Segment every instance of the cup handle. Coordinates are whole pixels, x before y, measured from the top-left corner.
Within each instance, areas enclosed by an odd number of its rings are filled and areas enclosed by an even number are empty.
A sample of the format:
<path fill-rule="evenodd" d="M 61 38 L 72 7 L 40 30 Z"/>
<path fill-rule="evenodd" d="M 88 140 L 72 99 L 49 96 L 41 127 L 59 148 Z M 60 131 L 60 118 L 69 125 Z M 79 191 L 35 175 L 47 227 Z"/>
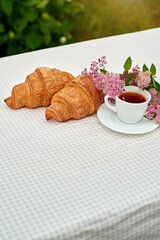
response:
<path fill-rule="evenodd" d="M 109 100 L 107 99 L 111 97 L 107 95 L 105 97 L 105 103 L 109 109 L 110 108 L 112 111 L 116 112 L 116 110 L 115 106 L 114 106 L 108 101 Z"/>

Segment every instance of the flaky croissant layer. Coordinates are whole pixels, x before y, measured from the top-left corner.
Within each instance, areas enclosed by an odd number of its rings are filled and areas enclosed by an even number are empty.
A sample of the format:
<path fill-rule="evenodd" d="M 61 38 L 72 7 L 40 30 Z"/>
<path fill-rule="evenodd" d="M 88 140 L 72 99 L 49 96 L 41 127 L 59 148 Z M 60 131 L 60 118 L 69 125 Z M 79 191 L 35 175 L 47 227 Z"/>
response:
<path fill-rule="evenodd" d="M 34 72 L 27 76 L 25 82 L 17 85 L 13 87 L 12 92 L 10 97 L 4 100 L 6 104 L 10 107 L 14 109 L 23 108 L 21 107 L 33 108 L 41 106 L 48 106 L 51 102 L 51 100 L 54 94 L 65 87 L 66 83 L 68 83 L 74 78 L 70 73 L 64 72 L 61 71 L 57 69 L 53 69 L 45 67 L 39 67 Z"/>
<path fill-rule="evenodd" d="M 80 75 L 70 81 L 63 89 L 62 89 L 54 95 L 52 99 L 51 104 L 46 110 L 45 114 L 46 116 L 47 121 L 48 120 L 53 118 L 61 122 L 66 121 L 72 118 L 75 119 L 80 119 L 96 112 L 100 105 L 103 101 L 103 94 L 99 91 L 98 91 L 90 77 L 85 75 Z"/>

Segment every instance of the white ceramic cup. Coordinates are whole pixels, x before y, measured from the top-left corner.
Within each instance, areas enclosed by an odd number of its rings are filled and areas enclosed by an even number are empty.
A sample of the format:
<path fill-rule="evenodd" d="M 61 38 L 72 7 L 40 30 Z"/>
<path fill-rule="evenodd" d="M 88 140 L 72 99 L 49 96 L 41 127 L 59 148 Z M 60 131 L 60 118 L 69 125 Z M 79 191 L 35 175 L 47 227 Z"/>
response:
<path fill-rule="evenodd" d="M 143 90 L 135 86 L 126 86 L 125 88 L 124 86 L 125 92 L 135 92 L 140 94 L 144 96 L 146 100 L 145 102 L 139 103 L 130 103 L 122 100 L 117 96 L 115 99 L 115 105 L 111 104 L 108 100 L 108 98 L 110 98 L 107 94 L 105 97 L 105 103 L 109 109 L 110 108 L 113 111 L 117 113 L 118 118 L 122 121 L 128 124 L 133 124 L 138 122 L 142 119 L 145 114 L 148 104 L 151 98 L 151 96 L 149 92 L 145 90 Z"/>

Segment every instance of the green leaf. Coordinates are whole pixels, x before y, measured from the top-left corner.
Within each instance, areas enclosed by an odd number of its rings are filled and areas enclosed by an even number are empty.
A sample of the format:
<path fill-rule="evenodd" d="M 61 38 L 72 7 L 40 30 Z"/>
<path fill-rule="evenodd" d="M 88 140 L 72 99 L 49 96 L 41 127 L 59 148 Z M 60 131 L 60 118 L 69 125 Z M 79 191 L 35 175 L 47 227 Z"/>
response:
<path fill-rule="evenodd" d="M 152 64 L 150 68 L 150 71 L 153 76 L 156 74 L 156 68 L 154 64 Z"/>
<path fill-rule="evenodd" d="M 56 0 L 56 4 L 60 6 L 63 6 L 65 4 L 65 0 Z"/>
<path fill-rule="evenodd" d="M 8 16 L 10 16 L 11 13 L 13 8 L 13 2 L 10 0 L 1 0 L 1 7 L 4 13 Z"/>
<path fill-rule="evenodd" d="M 14 42 L 10 42 L 10 44 L 8 44 L 7 49 L 7 53 L 8 55 L 12 55 L 16 54 L 16 51 L 17 47 L 15 43 Z"/>
<path fill-rule="evenodd" d="M 152 76 L 151 74 L 151 82 L 156 89 L 156 87 L 155 80 Z"/>
<path fill-rule="evenodd" d="M 21 7 L 19 9 L 20 13 L 24 19 L 25 18 L 29 20 L 28 21 L 32 22 L 36 20 L 38 16 L 38 11 L 34 9 Z"/>
<path fill-rule="evenodd" d="M 150 76 L 151 80 L 151 84 L 153 84 L 154 80 L 155 81 L 152 75 L 152 73 Z"/>
<path fill-rule="evenodd" d="M 74 11 L 75 14 L 83 13 L 85 11 L 85 7 L 82 3 L 78 2 L 75 2 L 75 8 L 71 11 Z"/>
<path fill-rule="evenodd" d="M 63 20 L 61 23 L 61 30 L 63 33 L 63 35 L 67 34 L 69 31 L 70 33 L 73 26 L 73 23 L 71 21 L 67 20 Z"/>
<path fill-rule="evenodd" d="M 35 32 L 30 32 L 32 33 L 27 34 L 26 39 L 26 44 L 29 49 L 33 50 L 39 47 L 42 41 L 41 35 L 40 34 Z"/>
<path fill-rule="evenodd" d="M 5 30 L 5 28 L 3 24 L 1 22 L 0 25 L 0 33 L 3 33 Z"/>
<path fill-rule="evenodd" d="M 3 35 L 1 33 L 0 42 L 0 46 L 2 50 L 3 50 L 1 46 L 4 46 L 2 45 L 8 41 L 8 35 L 7 34 Z"/>
<path fill-rule="evenodd" d="M 128 74 L 127 79 L 124 78 L 123 80 L 125 81 L 125 85 L 128 86 L 133 79 L 135 75 L 135 73 L 128 73 L 127 76 Z M 136 76 L 138 74 L 137 72 Z"/>
<path fill-rule="evenodd" d="M 24 6 L 31 7 L 35 5 L 35 1 L 31 0 L 26 0 L 22 2 L 23 7 Z"/>
<path fill-rule="evenodd" d="M 143 73 L 144 72 L 149 70 L 147 66 L 144 64 L 142 68 Z"/>
<path fill-rule="evenodd" d="M 160 89 L 160 85 L 156 80 L 155 82 L 155 86 L 159 91 Z"/>
<path fill-rule="evenodd" d="M 156 89 L 157 92 L 160 97 L 160 90 L 158 90 Z"/>
<path fill-rule="evenodd" d="M 50 0 L 39 0 L 41 1 L 37 1 L 37 8 L 45 8 L 47 5 L 49 1 Z"/>
<path fill-rule="evenodd" d="M 26 18 L 20 18 L 22 19 L 17 19 L 14 24 L 14 29 L 18 32 L 19 32 L 23 31 L 25 27 L 26 27 L 28 22 Z"/>
<path fill-rule="evenodd" d="M 151 82 L 156 89 L 156 90 L 160 90 L 160 84 L 156 81 L 155 80 L 151 74 Z"/>
<path fill-rule="evenodd" d="M 131 57 L 128 57 L 126 61 L 125 60 L 124 68 L 126 71 L 130 70 L 132 63 Z"/>
<path fill-rule="evenodd" d="M 104 69 L 100 69 L 101 70 L 99 71 L 105 75 L 107 71 Z"/>
<path fill-rule="evenodd" d="M 50 35 L 45 35 L 44 34 L 43 39 L 46 45 L 47 45 L 51 42 L 51 38 L 52 39 Z"/>
<path fill-rule="evenodd" d="M 27 16 L 29 21 L 32 22 L 36 20 L 38 16 L 38 12 L 36 11 L 30 11 L 29 13 L 28 11 L 28 16 Z"/>

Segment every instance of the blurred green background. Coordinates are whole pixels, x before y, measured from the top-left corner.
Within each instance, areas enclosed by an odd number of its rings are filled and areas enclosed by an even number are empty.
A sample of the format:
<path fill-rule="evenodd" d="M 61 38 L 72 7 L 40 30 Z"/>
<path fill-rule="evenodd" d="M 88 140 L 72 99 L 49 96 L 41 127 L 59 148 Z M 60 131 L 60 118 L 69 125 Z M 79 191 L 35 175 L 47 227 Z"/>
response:
<path fill-rule="evenodd" d="M 160 4 L 159 0 L 20 0 L 0 0 L 0 57 L 46 48 L 87 40 L 104 37 L 153 28 L 160 27 Z"/>

